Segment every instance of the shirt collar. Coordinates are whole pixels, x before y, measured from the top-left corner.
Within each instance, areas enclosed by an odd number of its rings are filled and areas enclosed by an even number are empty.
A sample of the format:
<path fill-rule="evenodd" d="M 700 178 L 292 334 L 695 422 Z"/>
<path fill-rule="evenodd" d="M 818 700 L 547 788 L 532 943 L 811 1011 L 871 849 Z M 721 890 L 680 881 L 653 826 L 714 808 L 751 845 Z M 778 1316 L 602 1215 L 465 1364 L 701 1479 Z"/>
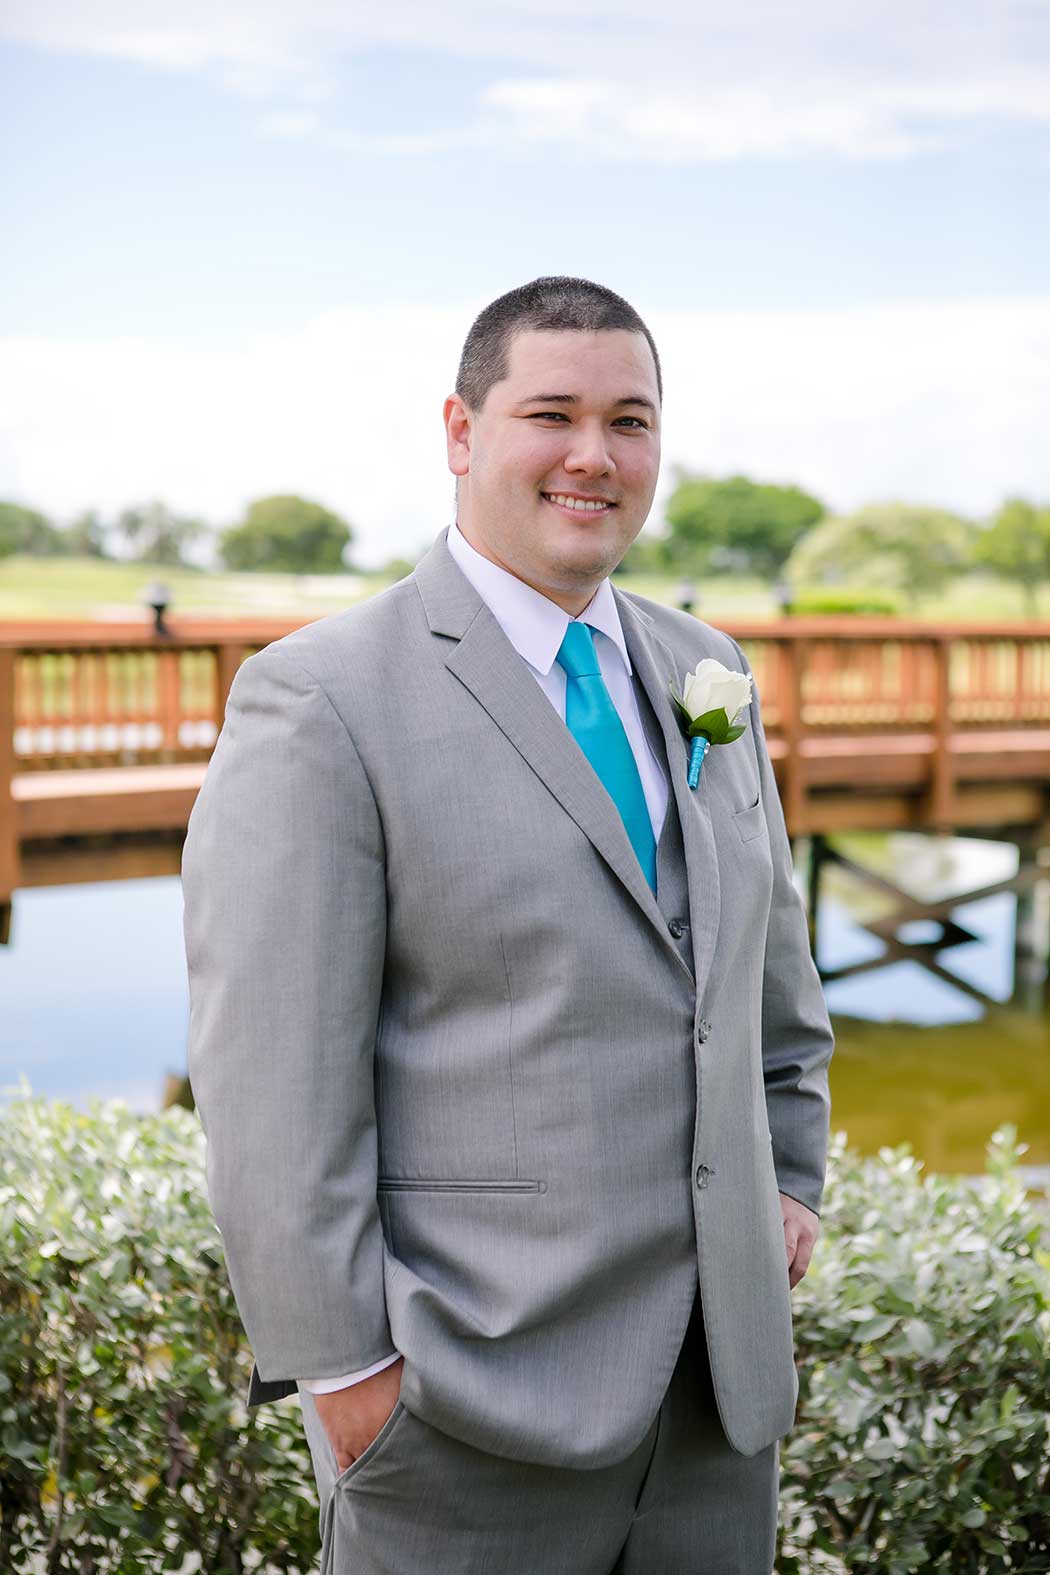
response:
<path fill-rule="evenodd" d="M 542 675 L 549 674 L 571 618 L 560 606 L 479 552 L 453 523 L 447 532 L 447 546 L 458 566 L 488 606 L 519 655 Z M 633 672 L 612 587 L 606 577 L 597 588 L 591 601 L 577 619 L 609 638 L 619 653 L 628 676 Z"/>

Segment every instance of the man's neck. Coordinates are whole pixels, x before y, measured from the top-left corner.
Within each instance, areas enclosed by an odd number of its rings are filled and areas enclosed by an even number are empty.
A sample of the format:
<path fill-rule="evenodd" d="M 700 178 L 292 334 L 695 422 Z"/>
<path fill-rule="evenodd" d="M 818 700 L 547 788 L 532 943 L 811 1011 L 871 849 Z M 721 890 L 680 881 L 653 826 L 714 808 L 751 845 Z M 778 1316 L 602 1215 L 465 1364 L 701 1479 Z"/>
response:
<path fill-rule="evenodd" d="M 456 527 L 463 538 L 476 552 L 558 606 L 572 618 L 577 618 L 591 603 L 600 581 L 584 592 L 553 589 L 528 578 L 503 561 L 486 546 L 473 538 L 457 518 Z"/>

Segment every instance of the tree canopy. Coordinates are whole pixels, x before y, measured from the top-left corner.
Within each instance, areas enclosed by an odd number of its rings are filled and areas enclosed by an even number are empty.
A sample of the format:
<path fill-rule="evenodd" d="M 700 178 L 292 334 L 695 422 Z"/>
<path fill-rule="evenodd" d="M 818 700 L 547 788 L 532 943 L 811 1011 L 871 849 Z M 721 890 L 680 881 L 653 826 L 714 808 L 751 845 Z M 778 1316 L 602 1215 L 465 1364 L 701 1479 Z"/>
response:
<path fill-rule="evenodd" d="M 251 503 L 242 522 L 224 531 L 219 542 L 222 560 L 229 569 L 301 573 L 342 572 L 346 567 L 343 555 L 353 536 L 352 528 L 339 516 L 319 504 L 295 495 L 272 495 Z"/>
<path fill-rule="evenodd" d="M 665 510 L 670 530 L 663 544 L 668 567 L 692 573 L 721 569 L 748 572 L 775 579 L 798 540 L 825 515 L 824 504 L 798 487 L 756 482 L 742 475 L 718 479 L 677 470 L 676 485 Z"/>
<path fill-rule="evenodd" d="M 1050 581 L 1050 506 L 1036 506 L 1017 496 L 1005 501 L 989 525 L 974 540 L 972 557 L 975 564 L 988 568 L 1001 578 L 1021 584 L 1029 614 L 1036 615 L 1038 588 Z"/>
<path fill-rule="evenodd" d="M 59 555 L 65 551 L 63 535 L 40 511 L 15 503 L 0 501 L 0 557 L 21 553 L 39 556 Z"/>
<path fill-rule="evenodd" d="M 72 555 L 106 558 L 108 554 L 106 527 L 95 510 L 86 510 L 77 516 L 63 532 L 68 552 Z"/>
<path fill-rule="evenodd" d="M 796 546 L 786 567 L 792 581 L 810 583 L 850 583 L 900 591 L 913 602 L 924 594 L 940 589 L 949 579 L 967 570 L 976 531 L 975 524 L 947 511 L 932 507 L 889 502 L 867 505 L 848 516 L 825 518 Z"/>
<path fill-rule="evenodd" d="M 116 530 L 130 556 L 134 561 L 172 566 L 187 565 L 186 549 L 208 533 L 208 526 L 198 518 L 177 515 L 158 499 L 149 503 L 125 509 L 117 518 Z"/>

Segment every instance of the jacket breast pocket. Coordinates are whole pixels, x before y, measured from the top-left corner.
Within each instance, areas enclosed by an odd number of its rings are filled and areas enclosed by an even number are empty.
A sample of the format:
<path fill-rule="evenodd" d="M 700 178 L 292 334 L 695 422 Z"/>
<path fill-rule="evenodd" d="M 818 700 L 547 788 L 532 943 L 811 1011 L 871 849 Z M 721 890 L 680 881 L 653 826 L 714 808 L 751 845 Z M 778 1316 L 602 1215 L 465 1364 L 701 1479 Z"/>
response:
<path fill-rule="evenodd" d="M 763 801 L 760 796 L 756 802 L 734 812 L 731 817 L 742 842 L 748 842 L 761 835 L 767 830 L 767 826 Z"/>

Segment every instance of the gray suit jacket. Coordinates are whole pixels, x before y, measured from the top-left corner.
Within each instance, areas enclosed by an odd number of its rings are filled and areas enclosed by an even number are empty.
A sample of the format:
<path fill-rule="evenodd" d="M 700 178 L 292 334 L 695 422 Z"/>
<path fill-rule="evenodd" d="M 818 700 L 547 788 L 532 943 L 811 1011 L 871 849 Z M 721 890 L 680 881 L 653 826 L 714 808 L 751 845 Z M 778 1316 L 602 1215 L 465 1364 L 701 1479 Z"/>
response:
<path fill-rule="evenodd" d="M 190 821 L 183 862 L 192 1084 L 208 1139 L 208 1186 L 241 1314 L 256 1358 L 252 1401 L 291 1392 L 293 1378 L 335 1376 L 403 1352 L 402 1400 L 418 1416 L 479 1448 L 523 1460 L 594 1468 L 626 1456 L 646 1433 L 672 1373 L 699 1279 L 716 1401 L 730 1444 L 750 1455 L 790 1429 L 798 1390 L 779 1188 L 818 1211 L 826 1164 L 831 1036 L 755 698 L 744 737 L 709 753 L 697 791 L 686 786 L 687 749 L 668 696 L 703 656 L 748 671 L 736 642 L 691 616 L 615 591 L 633 668 L 658 718 L 687 869 L 693 957 L 684 958 L 640 868 L 614 805 L 550 703 L 448 551 L 443 532 L 412 575 L 364 604 L 296 631 L 246 661 L 232 685 L 223 728 Z"/>

